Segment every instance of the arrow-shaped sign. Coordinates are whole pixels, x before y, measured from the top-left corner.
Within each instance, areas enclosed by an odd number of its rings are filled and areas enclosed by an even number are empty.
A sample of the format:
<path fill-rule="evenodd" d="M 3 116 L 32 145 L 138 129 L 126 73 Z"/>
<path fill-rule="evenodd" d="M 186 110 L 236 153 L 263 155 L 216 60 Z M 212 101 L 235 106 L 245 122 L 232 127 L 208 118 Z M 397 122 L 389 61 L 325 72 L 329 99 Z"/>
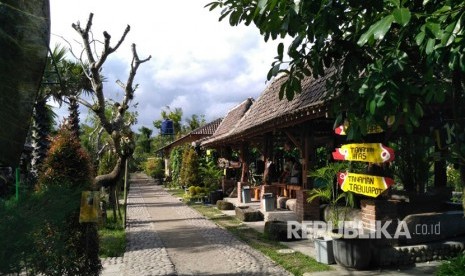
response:
<path fill-rule="evenodd" d="M 345 124 L 340 125 L 334 129 L 335 134 L 340 135 L 346 135 L 346 129 L 348 128 L 349 124 L 348 120 L 343 123 Z M 367 128 L 367 134 L 370 134 L 381 133 L 385 131 L 381 126 L 377 125 L 369 125 Z M 395 116 L 388 116 L 386 120 L 387 126 L 389 127 L 393 125 L 395 121 Z"/>
<path fill-rule="evenodd" d="M 361 161 L 363 162 L 380 163 L 389 162 L 393 161 L 395 157 L 393 149 L 385 146 L 380 143 L 361 143 L 357 144 L 347 144 L 340 147 L 335 150 L 332 154 L 333 158 L 336 160 Z"/>
<path fill-rule="evenodd" d="M 349 191 L 360 194 L 366 195 L 372 197 L 377 197 L 394 183 L 393 179 L 386 177 L 376 176 L 346 172 L 344 173 L 338 173 L 337 178 L 338 183 L 343 191 Z"/>

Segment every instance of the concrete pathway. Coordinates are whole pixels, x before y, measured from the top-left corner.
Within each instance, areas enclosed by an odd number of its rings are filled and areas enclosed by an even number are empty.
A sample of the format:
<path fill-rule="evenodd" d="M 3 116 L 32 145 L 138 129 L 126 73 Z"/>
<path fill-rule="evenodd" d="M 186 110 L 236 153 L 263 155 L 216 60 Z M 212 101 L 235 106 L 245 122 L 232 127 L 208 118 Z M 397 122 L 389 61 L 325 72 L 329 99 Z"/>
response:
<path fill-rule="evenodd" d="M 217 226 L 166 192 L 143 174 L 131 174 L 131 187 L 128 197 L 128 208 L 127 247 L 124 257 L 103 259 L 103 276 L 138 275 L 245 275 L 291 275 L 265 256 L 237 239 L 227 231 Z M 412 267 L 404 267 L 396 269 L 389 269 L 362 271 L 350 270 L 337 265 L 332 265 L 334 270 L 325 272 L 305 273 L 305 275 L 331 276 L 340 275 L 434 275 L 439 262 L 419 263 Z M 284 244 L 311 257 L 315 256 L 313 244 L 310 240 L 302 240 L 297 242 L 288 242 Z M 263 232 L 263 222 L 244 223 L 249 227 Z M 228 215 L 235 215 L 230 211 L 223 211 Z"/>
<path fill-rule="evenodd" d="M 128 219 L 127 238 L 128 244 L 123 258 L 111 258 L 104 261 L 103 276 L 130 275 L 291 275 L 264 255 L 238 240 L 231 234 L 205 218 L 163 190 L 162 186 L 157 186 L 141 174 L 132 174 L 131 187 L 128 197 Z"/>

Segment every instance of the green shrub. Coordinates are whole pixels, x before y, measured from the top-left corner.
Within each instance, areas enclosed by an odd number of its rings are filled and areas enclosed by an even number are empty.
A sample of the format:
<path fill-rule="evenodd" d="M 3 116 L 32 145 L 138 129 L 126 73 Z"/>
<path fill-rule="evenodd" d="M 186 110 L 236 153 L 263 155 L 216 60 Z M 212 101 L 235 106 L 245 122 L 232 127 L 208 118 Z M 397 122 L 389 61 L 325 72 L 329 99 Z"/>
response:
<path fill-rule="evenodd" d="M 71 132 L 64 126 L 62 126 L 55 137 L 53 137 L 46 159 L 45 159 L 42 167 L 42 171 L 39 176 L 38 187 L 40 189 L 47 188 L 47 185 L 58 186 L 65 184 L 69 184 L 74 187 L 81 187 L 84 189 L 89 189 L 93 179 L 93 171 L 91 165 L 90 158 L 87 152 L 82 148 L 80 143 Z"/>
<path fill-rule="evenodd" d="M 204 185 L 210 191 L 214 191 L 218 189 L 219 189 L 220 180 L 223 175 L 223 170 L 220 169 L 213 160 L 208 160 L 210 161 L 203 162 L 199 168 L 201 177 Z"/>
<path fill-rule="evenodd" d="M 198 195 L 202 194 L 204 191 L 204 189 L 203 188 L 199 186 L 195 186 L 195 193 Z"/>
<path fill-rule="evenodd" d="M 164 174 L 164 163 L 163 159 L 159 158 L 148 158 L 144 165 L 144 172 L 149 176 L 153 178 L 163 178 Z"/>
<path fill-rule="evenodd" d="M 34 225 L 31 235 L 33 240 L 33 250 L 29 267 L 37 274 L 52 275 L 99 275 L 102 267 L 98 254 L 99 248 L 97 226 L 93 223 L 79 223 L 80 200 L 81 192 L 92 188 L 92 172 L 88 155 L 81 147 L 79 142 L 66 127 L 61 127 L 56 136 L 53 140 L 47 157 L 44 162 L 43 172 L 39 177 L 39 181 L 40 207 L 47 206 L 47 212 L 49 216 L 43 218 L 41 224 Z"/>
<path fill-rule="evenodd" d="M 184 151 L 180 179 L 182 185 L 188 186 L 194 186 L 200 184 L 199 165 L 199 159 L 198 155 L 194 149 L 191 147 Z"/>
<path fill-rule="evenodd" d="M 438 276 L 461 276 L 465 274 L 465 255 L 462 253 L 458 256 L 450 259 L 443 262 L 442 263 L 438 268 L 436 272 Z"/>
<path fill-rule="evenodd" d="M 176 147 L 171 151 L 170 156 L 170 166 L 172 182 L 176 184 L 176 185 L 180 185 L 180 177 L 183 158 L 184 147 Z"/>
<path fill-rule="evenodd" d="M 196 187 L 194 186 L 192 186 L 188 188 L 188 192 L 190 196 L 195 196 L 196 194 Z"/>

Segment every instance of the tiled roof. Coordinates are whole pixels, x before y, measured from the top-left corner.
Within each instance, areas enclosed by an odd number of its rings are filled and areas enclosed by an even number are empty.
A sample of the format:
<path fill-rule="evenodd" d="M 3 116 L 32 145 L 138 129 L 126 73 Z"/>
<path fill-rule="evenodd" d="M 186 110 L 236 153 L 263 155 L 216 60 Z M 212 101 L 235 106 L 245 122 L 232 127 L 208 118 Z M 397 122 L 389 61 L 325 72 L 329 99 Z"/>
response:
<path fill-rule="evenodd" d="M 159 149 L 158 150 L 158 151 L 167 150 L 178 145 L 195 141 L 196 140 L 207 137 L 213 135 L 222 121 L 222 118 L 219 118 L 215 120 L 198 128 L 195 129 L 187 134 L 167 145 Z"/>
<path fill-rule="evenodd" d="M 293 125 L 303 121 L 309 120 L 320 117 L 325 115 L 324 103 L 326 92 L 326 80 L 335 72 L 331 69 L 325 76 L 315 79 L 312 77 L 306 77 L 302 82 L 302 92 L 294 96 L 293 100 L 289 101 L 285 99 L 279 100 L 279 91 L 286 78 L 285 76 L 274 79 L 271 84 L 267 87 L 244 116 L 234 129 L 230 129 L 228 135 L 224 135 L 218 139 L 215 139 L 214 143 L 230 142 L 234 142 L 242 139 L 246 139 L 265 132 Z"/>
<path fill-rule="evenodd" d="M 222 118 L 219 118 L 194 130 L 189 134 L 206 135 L 213 135 L 221 123 L 222 122 Z"/>
<path fill-rule="evenodd" d="M 206 145 L 222 138 L 228 135 L 231 131 L 235 129 L 240 120 L 253 104 L 254 102 L 253 98 L 249 98 L 244 101 L 229 111 L 225 117 L 212 136 L 205 140 L 200 144 Z"/>

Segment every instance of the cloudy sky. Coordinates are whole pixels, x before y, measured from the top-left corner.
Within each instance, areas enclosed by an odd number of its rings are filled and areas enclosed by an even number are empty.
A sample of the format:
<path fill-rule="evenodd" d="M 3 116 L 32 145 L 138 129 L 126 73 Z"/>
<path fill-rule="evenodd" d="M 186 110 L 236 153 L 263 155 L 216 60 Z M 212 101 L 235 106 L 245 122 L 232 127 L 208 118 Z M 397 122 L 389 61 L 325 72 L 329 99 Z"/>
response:
<path fill-rule="evenodd" d="M 90 12 L 94 13 L 93 28 L 94 37 L 102 40 L 102 31 L 106 31 L 110 33 L 114 45 L 128 24 L 132 28 L 124 43 L 111 57 L 105 65 L 104 74 L 107 79 L 104 89 L 107 97 L 117 99 L 122 96 L 122 90 L 114 83 L 118 79 L 124 82 L 127 78 L 131 55 L 130 45 L 135 42 L 140 59 L 152 55 L 152 60 L 140 66 L 135 80 L 139 85 L 134 102 L 138 102 L 138 124 L 134 127 L 135 131 L 141 126 L 153 128 L 152 121 L 159 119 L 161 110 L 166 106 L 183 108 L 185 119 L 193 114 L 205 115 L 207 122 L 226 115 L 228 110 L 249 97 L 257 98 L 266 86 L 266 75 L 276 53 L 277 41 L 265 43 L 256 28 L 252 26 L 230 27 L 227 21 L 218 22 L 219 10 L 209 11 L 204 7 L 210 0 L 179 0 L 175 1 L 143 0 L 124 1 L 120 0 L 83 0 L 77 1 L 51 0 L 52 46 L 56 43 L 66 44 L 63 38 L 72 43 L 80 38 L 70 25 L 79 21 L 84 27 Z M 63 117 L 64 112 L 58 111 L 59 115 Z M 73 49 L 78 51 L 78 46 L 74 45 Z"/>

